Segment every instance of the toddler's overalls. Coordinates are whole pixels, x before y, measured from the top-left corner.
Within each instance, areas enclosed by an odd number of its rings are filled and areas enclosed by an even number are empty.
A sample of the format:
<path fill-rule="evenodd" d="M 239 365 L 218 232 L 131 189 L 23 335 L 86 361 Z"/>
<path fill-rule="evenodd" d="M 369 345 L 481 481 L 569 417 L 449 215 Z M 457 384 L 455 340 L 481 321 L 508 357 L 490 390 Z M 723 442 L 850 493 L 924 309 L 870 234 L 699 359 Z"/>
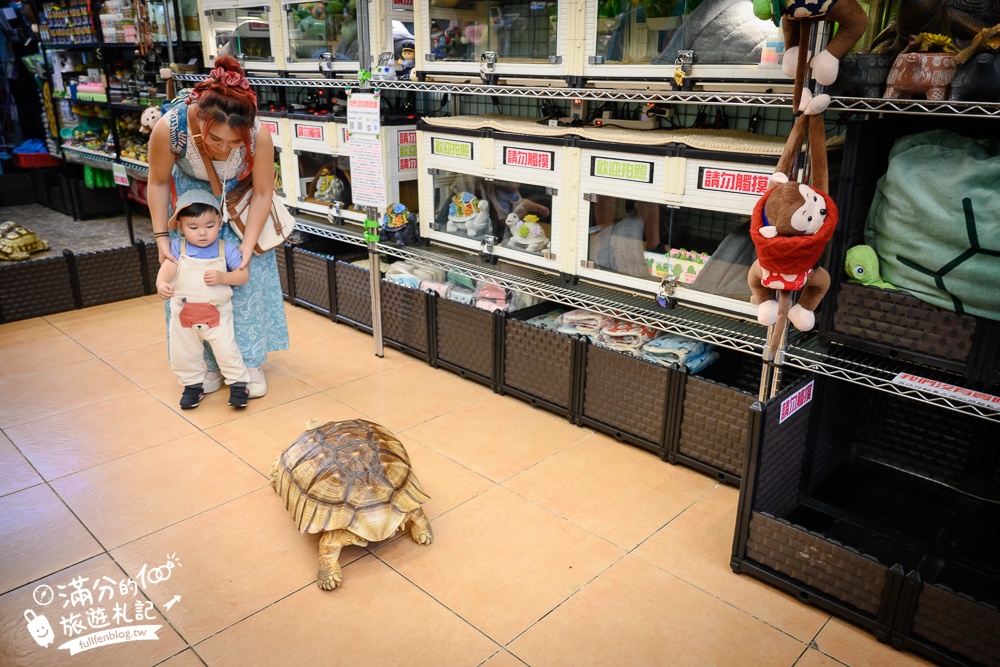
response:
<path fill-rule="evenodd" d="M 204 281 L 204 271 L 211 269 L 227 272 L 224 241 L 220 238 L 218 242 L 218 257 L 207 259 L 194 258 L 186 255 L 186 239 L 181 239 L 177 271 L 173 282 L 174 294 L 171 300 L 170 345 L 171 368 L 184 386 L 203 384 L 205 374 L 203 341 L 209 343 L 227 384 L 251 381 L 235 338 L 231 302 L 232 288 L 228 285 L 207 285 Z"/>

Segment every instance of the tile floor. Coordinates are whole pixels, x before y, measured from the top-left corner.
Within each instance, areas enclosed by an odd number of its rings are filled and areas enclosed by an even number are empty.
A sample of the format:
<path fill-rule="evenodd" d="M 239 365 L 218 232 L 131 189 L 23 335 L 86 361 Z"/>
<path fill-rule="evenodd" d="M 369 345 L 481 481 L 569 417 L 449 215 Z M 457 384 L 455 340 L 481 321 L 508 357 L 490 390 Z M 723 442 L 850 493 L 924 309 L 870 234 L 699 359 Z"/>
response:
<path fill-rule="evenodd" d="M 871 636 L 728 567 L 738 492 L 692 470 L 663 463 L 656 457 L 388 349 L 382 359 L 373 356 L 371 337 L 302 309 L 287 307 L 294 349 L 272 355 L 265 369 L 271 392 L 239 413 L 227 407 L 224 392 L 209 396 L 194 412 L 178 410 L 179 388 L 167 366 L 162 305 L 149 297 L 0 326 L 0 665 L 222 666 L 345 665 L 583 665 L 896 666 L 928 664 L 878 643 Z M 418 546 L 407 537 L 343 551 L 344 587 L 328 593 L 315 586 L 318 536 L 298 534 L 265 477 L 273 461 L 313 417 L 330 420 L 367 416 L 397 430 L 431 499 L 425 507 L 436 533 L 433 546 Z M 120 641 L 74 654 L 57 647 L 105 623 L 119 629 L 158 624 L 155 641 Z M 50 623 L 55 641 L 43 648 L 29 635 L 26 610 Z"/>

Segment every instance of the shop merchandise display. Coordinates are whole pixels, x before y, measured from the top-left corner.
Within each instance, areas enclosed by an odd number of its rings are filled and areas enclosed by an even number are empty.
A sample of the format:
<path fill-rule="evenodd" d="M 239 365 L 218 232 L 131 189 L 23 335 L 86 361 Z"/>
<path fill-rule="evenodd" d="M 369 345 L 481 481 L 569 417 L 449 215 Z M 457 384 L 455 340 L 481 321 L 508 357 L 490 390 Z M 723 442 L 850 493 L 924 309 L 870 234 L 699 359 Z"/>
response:
<path fill-rule="evenodd" d="M 36 233 L 13 221 L 8 220 L 0 225 L 0 260 L 9 261 L 27 260 L 31 254 L 50 249 L 48 242 L 38 237 Z"/>
<path fill-rule="evenodd" d="M 379 424 L 364 420 L 321 423 L 316 420 L 307 424 L 307 430 L 278 457 L 270 472 L 270 482 L 302 533 L 320 533 L 317 585 L 322 589 L 331 590 L 341 585 L 343 579 L 339 558 L 342 548 L 350 545 L 367 546 L 370 541 L 381 541 L 393 536 L 399 530 L 408 530 L 413 540 L 422 545 L 432 544 L 433 532 L 421 505 L 429 499 L 409 463 L 410 459 L 403 444 L 389 431 Z"/>
<path fill-rule="evenodd" d="M 874 249 L 867 245 L 859 245 L 848 249 L 845 258 L 845 270 L 851 282 L 883 289 L 896 290 L 895 286 L 885 281 L 881 280 L 879 266 L 879 259 Z"/>

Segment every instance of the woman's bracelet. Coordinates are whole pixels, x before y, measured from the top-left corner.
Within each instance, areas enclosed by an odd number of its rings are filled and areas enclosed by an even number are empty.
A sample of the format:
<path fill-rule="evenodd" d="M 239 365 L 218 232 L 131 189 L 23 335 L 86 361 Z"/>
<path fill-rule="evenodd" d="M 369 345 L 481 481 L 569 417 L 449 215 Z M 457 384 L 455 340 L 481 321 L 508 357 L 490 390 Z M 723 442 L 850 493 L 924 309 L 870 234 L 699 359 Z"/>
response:
<path fill-rule="evenodd" d="M 169 237 L 169 232 L 165 231 L 161 232 L 154 232 L 153 234 L 154 238 L 165 237 Z"/>

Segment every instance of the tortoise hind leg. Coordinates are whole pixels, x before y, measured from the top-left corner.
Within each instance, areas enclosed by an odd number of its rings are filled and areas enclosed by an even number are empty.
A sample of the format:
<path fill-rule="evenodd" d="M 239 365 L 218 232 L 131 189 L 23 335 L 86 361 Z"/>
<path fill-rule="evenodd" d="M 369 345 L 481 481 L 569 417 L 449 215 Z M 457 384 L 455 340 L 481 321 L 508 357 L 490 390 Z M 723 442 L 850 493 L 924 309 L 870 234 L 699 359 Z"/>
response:
<path fill-rule="evenodd" d="M 407 521 L 409 521 L 409 525 L 411 536 L 417 544 L 427 545 L 431 544 L 433 540 L 433 533 L 428 519 L 422 509 L 418 507 L 410 512 L 407 516 Z"/>
<path fill-rule="evenodd" d="M 319 587 L 326 590 L 332 590 L 342 583 L 342 573 L 339 558 L 342 548 L 349 545 L 367 546 L 367 541 L 347 530 L 326 531 L 321 537 L 319 547 L 319 566 L 317 580 Z"/>

